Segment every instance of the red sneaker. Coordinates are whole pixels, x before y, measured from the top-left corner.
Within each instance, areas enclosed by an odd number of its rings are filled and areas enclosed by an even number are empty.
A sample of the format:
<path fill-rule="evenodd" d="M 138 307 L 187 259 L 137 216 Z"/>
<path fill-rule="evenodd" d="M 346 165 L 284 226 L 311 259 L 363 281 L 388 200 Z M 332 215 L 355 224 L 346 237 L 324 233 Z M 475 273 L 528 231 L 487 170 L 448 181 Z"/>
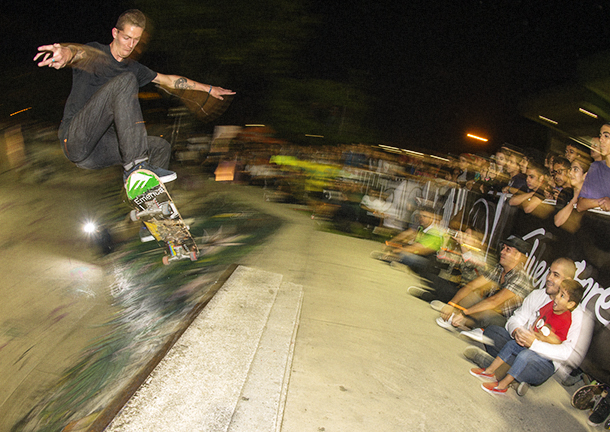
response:
<path fill-rule="evenodd" d="M 483 383 L 482 386 L 483 390 L 484 390 L 489 393 L 495 395 L 502 395 L 506 394 L 508 388 L 502 389 L 497 388 L 498 382 L 489 382 L 487 383 Z"/>
<path fill-rule="evenodd" d="M 481 379 L 486 380 L 496 381 L 495 375 L 493 374 L 485 373 L 485 369 L 483 368 L 473 368 L 471 369 L 470 370 L 470 374 Z"/>

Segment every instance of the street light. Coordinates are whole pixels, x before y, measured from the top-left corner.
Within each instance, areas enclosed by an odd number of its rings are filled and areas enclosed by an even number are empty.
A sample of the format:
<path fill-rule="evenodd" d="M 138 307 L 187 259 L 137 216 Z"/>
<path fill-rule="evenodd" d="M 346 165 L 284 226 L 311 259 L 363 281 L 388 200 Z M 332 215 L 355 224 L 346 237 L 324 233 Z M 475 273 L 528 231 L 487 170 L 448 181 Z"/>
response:
<path fill-rule="evenodd" d="M 472 134 L 468 133 L 470 134 L 467 134 L 467 137 L 475 139 L 480 141 L 487 142 L 488 142 L 488 139 L 486 138 L 480 137 L 476 135 Z"/>

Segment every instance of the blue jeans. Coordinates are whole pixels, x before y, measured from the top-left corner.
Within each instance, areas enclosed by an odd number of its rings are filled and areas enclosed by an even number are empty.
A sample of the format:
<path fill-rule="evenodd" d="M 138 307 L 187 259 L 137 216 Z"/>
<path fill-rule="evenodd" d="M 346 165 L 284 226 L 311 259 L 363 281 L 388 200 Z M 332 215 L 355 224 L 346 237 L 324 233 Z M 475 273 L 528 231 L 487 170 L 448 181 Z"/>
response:
<path fill-rule="evenodd" d="M 135 164 L 148 160 L 151 165 L 164 168 L 168 168 L 171 151 L 170 143 L 159 137 L 148 137 L 146 131 L 138 98 L 138 81 L 133 73 L 126 72 L 112 79 L 105 84 L 89 99 L 85 105 L 69 122 L 60 126 L 59 135 L 65 156 L 80 168 L 97 169 L 121 164 L 127 170 Z"/>
<path fill-rule="evenodd" d="M 540 356 L 540 355 L 529 349 L 520 345 L 512 339 L 505 344 L 499 352 L 498 357 L 511 366 L 507 373 L 513 377 L 519 382 L 523 382 L 534 385 L 540 385 L 553 375 L 555 371 L 553 362 Z"/>
<path fill-rule="evenodd" d="M 486 350 L 493 358 L 497 357 L 500 351 L 508 342 L 513 340 L 513 339 L 504 326 L 490 325 L 484 329 L 484 335 L 490 338 L 494 341 L 494 345 L 485 345 Z"/>

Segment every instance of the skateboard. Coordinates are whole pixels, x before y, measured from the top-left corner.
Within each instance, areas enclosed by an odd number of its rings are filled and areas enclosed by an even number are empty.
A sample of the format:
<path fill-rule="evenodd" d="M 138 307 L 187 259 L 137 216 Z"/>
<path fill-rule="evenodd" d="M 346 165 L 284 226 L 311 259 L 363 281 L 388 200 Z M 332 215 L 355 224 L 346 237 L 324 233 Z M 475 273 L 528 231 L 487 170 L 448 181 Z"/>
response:
<path fill-rule="evenodd" d="M 185 259 L 197 260 L 199 249 L 188 228 L 177 209 L 170 195 L 165 186 L 153 172 L 146 170 L 135 170 L 127 179 L 125 185 L 126 192 L 129 202 L 133 209 L 130 213 L 130 218 L 134 221 L 141 221 L 157 241 L 166 243 L 167 248 L 163 261 L 166 266 L 173 261 Z"/>
<path fill-rule="evenodd" d="M 608 394 L 608 387 L 604 384 L 589 384 L 580 388 L 573 394 L 571 403 L 573 407 L 582 410 L 592 410 L 600 400 Z"/>

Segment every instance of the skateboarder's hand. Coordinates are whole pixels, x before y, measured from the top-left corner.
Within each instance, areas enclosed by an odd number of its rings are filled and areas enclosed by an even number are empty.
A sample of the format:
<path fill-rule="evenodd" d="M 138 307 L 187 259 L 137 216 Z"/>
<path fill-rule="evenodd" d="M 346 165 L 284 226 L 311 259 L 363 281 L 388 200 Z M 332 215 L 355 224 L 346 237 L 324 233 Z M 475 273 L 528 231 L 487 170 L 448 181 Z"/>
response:
<path fill-rule="evenodd" d="M 211 86 L 210 95 L 216 98 L 221 100 L 225 99 L 221 96 L 226 95 L 234 95 L 235 93 L 234 91 L 222 88 L 222 87 L 215 86 Z"/>
<path fill-rule="evenodd" d="M 72 50 L 57 43 L 52 45 L 45 45 L 38 47 L 38 52 L 33 60 L 36 61 L 42 58 L 42 59 L 38 64 L 39 67 L 43 67 L 48 66 L 57 69 L 63 68 L 72 58 Z"/>

